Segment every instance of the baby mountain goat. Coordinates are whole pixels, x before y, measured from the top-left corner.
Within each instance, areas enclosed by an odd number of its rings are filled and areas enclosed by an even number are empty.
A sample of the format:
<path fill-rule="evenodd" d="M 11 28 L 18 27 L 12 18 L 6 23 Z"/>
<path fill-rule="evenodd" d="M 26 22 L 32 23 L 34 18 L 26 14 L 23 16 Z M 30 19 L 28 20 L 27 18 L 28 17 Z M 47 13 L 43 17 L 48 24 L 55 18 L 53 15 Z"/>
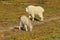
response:
<path fill-rule="evenodd" d="M 35 15 L 38 15 L 41 19 L 42 22 L 44 20 L 43 16 L 44 8 L 43 8 L 40 6 L 35 6 L 31 5 L 26 8 L 26 12 L 30 15 L 29 18 L 33 17 L 32 18 L 32 21 L 34 21 Z"/>
<path fill-rule="evenodd" d="M 20 24 L 19 30 L 21 27 L 24 27 L 26 31 L 28 31 L 28 27 L 29 27 L 31 32 L 32 30 L 32 24 L 29 18 L 23 15 L 22 17 L 21 15 Z"/>

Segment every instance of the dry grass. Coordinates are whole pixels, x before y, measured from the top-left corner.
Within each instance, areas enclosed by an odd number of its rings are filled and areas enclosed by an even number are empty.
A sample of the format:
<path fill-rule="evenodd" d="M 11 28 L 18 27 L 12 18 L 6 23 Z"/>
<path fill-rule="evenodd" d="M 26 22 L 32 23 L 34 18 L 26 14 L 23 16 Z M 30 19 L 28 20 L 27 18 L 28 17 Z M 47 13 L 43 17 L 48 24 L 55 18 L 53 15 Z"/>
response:
<path fill-rule="evenodd" d="M 16 1 L 12 1 L 11 4 L 5 4 L 1 2 L 0 3 L 0 30 L 2 26 L 3 28 L 4 29 L 11 26 L 18 25 L 19 25 L 19 20 L 21 19 L 19 19 L 21 15 L 25 15 L 28 16 L 28 14 L 26 14 L 25 10 L 24 5 L 17 3 L 20 2 L 30 2 L 34 5 L 42 5 L 40 6 L 44 7 L 45 10 L 44 15 L 45 19 L 54 17 L 59 16 L 60 16 L 60 3 L 59 5 L 60 1 L 60 0 L 48 0 L 43 4 L 37 3 L 40 1 L 29 0 L 31 1 L 24 0 L 20 0 L 22 1 L 18 0 Z M 4 31 L 0 32 L 0 40 L 60 40 L 60 19 L 56 19 L 58 20 L 53 20 L 49 22 L 43 24 L 39 24 L 37 23 L 35 24 L 35 21 L 33 25 L 34 25 L 33 27 L 33 31 L 31 32 L 26 32 L 22 30 L 14 29 L 8 31 Z M 25 6 L 31 5 L 29 4 L 25 4 Z"/>

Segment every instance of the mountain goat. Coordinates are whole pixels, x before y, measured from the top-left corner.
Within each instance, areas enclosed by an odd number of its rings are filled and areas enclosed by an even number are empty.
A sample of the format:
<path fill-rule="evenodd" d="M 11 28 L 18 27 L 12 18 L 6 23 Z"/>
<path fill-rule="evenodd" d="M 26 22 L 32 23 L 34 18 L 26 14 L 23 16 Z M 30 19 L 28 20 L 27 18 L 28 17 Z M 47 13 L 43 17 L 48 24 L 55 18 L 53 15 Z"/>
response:
<path fill-rule="evenodd" d="M 32 30 L 32 25 L 31 20 L 27 17 L 23 15 L 22 17 L 21 15 L 20 24 L 19 30 L 21 27 L 24 27 L 27 32 L 29 30 L 27 29 L 29 26 L 31 32 Z"/>
<path fill-rule="evenodd" d="M 43 14 L 44 10 L 45 9 L 40 6 L 35 6 L 31 5 L 27 7 L 26 8 L 26 12 L 30 15 L 29 18 L 33 17 L 32 18 L 32 21 L 34 21 L 35 14 L 36 15 L 38 15 L 41 19 L 41 21 L 44 21 Z"/>

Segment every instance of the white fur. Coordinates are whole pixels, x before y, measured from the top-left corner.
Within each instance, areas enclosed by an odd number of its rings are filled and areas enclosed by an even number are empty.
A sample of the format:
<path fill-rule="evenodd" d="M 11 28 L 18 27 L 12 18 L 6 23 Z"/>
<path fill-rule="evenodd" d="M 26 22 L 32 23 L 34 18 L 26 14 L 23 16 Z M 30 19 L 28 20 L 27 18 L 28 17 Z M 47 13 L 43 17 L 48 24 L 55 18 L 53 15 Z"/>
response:
<path fill-rule="evenodd" d="M 35 6 L 31 5 L 27 7 L 26 10 L 27 13 L 30 14 L 29 18 L 33 17 L 32 18 L 33 22 L 36 14 L 37 15 L 41 18 L 41 22 L 42 21 L 44 20 L 43 16 L 44 8 L 43 8 L 40 6 Z"/>
<path fill-rule="evenodd" d="M 24 26 L 26 31 L 28 31 L 27 27 L 31 28 L 30 29 L 31 32 L 32 30 L 32 24 L 29 18 L 23 15 L 22 17 L 21 15 L 20 24 L 19 30 L 22 26 L 23 28 L 23 24 Z"/>

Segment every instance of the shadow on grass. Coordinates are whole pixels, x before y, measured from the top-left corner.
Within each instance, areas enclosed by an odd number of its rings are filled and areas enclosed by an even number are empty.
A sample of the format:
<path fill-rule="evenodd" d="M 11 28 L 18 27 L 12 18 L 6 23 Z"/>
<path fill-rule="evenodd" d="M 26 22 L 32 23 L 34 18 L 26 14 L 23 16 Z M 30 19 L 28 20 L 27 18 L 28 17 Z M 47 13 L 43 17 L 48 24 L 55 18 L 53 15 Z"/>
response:
<path fill-rule="evenodd" d="M 25 31 L 24 25 L 22 28 L 21 26 L 21 30 Z M 18 29 L 19 31 L 19 27 L 14 27 L 14 29 Z"/>
<path fill-rule="evenodd" d="M 33 19 L 36 21 L 41 21 L 39 19 L 35 18 Z M 29 19 L 32 20 L 32 18 Z"/>

